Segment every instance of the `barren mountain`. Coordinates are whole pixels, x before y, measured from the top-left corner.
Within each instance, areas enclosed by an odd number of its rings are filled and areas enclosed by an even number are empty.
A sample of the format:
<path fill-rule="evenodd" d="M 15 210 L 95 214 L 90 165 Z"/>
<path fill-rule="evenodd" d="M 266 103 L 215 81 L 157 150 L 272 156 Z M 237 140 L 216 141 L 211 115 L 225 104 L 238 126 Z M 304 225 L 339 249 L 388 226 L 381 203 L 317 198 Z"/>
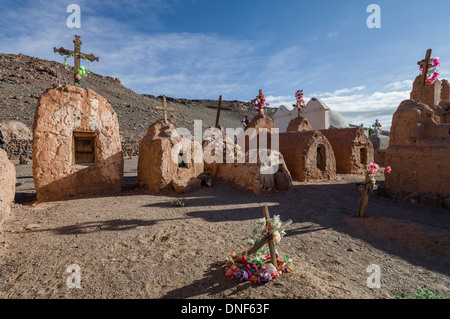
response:
<path fill-rule="evenodd" d="M 24 123 L 31 129 L 35 110 L 39 96 L 48 89 L 52 88 L 59 84 L 66 85 L 72 85 L 73 81 L 62 63 L 35 58 L 21 54 L 17 55 L 0 53 L 0 121 L 16 120 Z M 162 118 L 162 111 L 154 110 L 153 107 L 162 105 L 161 96 L 157 97 L 150 94 L 139 94 L 123 86 L 118 78 L 99 75 L 92 72 L 82 80 L 86 87 L 95 91 L 106 98 L 118 114 L 121 134 L 124 140 L 129 140 L 139 141 L 146 133 L 147 127 L 155 121 Z M 203 129 L 215 125 L 216 110 L 207 108 L 206 105 L 217 105 L 218 101 L 200 99 L 192 100 L 167 97 L 167 106 L 178 110 L 169 114 L 169 121 L 177 127 L 184 127 L 193 132 L 193 120 L 203 120 Z M 223 101 L 223 107 L 231 107 L 233 111 L 221 111 L 220 122 L 224 127 L 240 127 L 242 120 L 246 114 L 250 119 L 257 113 L 251 103 L 234 100 L 232 101 Z M 271 115 L 276 110 L 267 108 L 266 114 Z M 256 92 L 260 88 L 254 88 Z"/>

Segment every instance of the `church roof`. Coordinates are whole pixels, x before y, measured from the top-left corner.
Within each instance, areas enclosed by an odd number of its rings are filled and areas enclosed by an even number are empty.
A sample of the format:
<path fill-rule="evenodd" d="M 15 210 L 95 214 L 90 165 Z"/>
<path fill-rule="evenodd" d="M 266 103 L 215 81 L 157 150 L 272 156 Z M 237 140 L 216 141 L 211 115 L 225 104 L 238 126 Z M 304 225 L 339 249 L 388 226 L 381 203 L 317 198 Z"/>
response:
<path fill-rule="evenodd" d="M 312 97 L 309 102 L 306 104 L 305 111 L 310 111 L 320 109 L 329 109 L 329 108 L 322 100 Z"/>
<path fill-rule="evenodd" d="M 345 119 L 342 115 L 335 111 L 330 109 L 330 125 L 331 127 L 340 128 L 349 127 L 349 125 Z"/>

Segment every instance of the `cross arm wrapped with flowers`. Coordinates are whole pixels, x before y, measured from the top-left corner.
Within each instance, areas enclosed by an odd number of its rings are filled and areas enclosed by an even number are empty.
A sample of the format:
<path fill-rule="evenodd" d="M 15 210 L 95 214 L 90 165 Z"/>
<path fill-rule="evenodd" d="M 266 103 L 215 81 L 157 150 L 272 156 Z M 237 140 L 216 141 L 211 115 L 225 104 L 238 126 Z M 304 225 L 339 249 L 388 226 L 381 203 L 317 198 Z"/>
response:
<path fill-rule="evenodd" d="M 263 206 L 263 211 L 265 217 L 259 221 L 257 226 L 253 230 L 254 238 L 249 240 L 247 244 L 248 249 L 238 256 L 237 253 L 229 254 L 226 265 L 227 267 L 226 276 L 239 279 L 241 282 L 246 281 L 258 282 L 262 284 L 266 284 L 273 278 L 280 275 L 284 272 L 289 272 L 293 271 L 292 260 L 286 255 L 281 259 L 273 246 L 278 244 L 285 233 L 285 229 L 293 222 L 290 220 L 282 223 L 277 215 L 271 219 L 269 215 L 267 206 Z M 263 247 L 268 243 L 269 250 Z"/>
<path fill-rule="evenodd" d="M 356 185 L 358 190 L 362 192 L 359 208 L 358 217 L 364 217 L 366 207 L 368 203 L 368 199 L 369 193 L 378 188 L 376 184 L 375 178 L 375 174 L 380 168 L 378 164 L 374 163 L 369 163 L 369 167 L 365 173 L 365 181 L 362 183 Z M 384 170 L 388 173 L 392 172 L 391 171 L 391 167 L 387 166 Z"/>
<path fill-rule="evenodd" d="M 265 108 L 269 105 L 266 101 L 264 94 L 263 95 L 261 88 L 257 97 L 251 101 L 254 105 L 256 110 L 261 114 L 265 114 L 264 113 Z"/>

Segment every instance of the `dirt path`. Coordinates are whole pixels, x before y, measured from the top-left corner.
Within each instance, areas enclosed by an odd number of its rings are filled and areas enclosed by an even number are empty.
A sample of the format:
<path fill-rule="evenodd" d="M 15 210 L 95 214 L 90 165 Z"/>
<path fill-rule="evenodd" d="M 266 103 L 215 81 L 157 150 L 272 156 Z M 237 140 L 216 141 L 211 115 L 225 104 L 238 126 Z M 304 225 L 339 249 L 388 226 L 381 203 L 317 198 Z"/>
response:
<path fill-rule="evenodd" d="M 0 238 L 0 298 L 260 298 L 263 294 L 268 298 L 390 298 L 403 292 L 411 295 L 415 288 L 421 286 L 445 296 L 450 296 L 450 214 L 448 210 L 424 207 L 375 196 L 370 196 L 366 219 L 356 218 L 360 194 L 355 190 L 354 183 L 362 180 L 357 176 L 340 176 L 340 180 L 330 182 L 310 184 L 296 183 L 292 192 L 265 197 L 245 193 L 224 184 L 214 183 L 212 188 L 204 188 L 184 196 L 188 204 L 184 207 L 171 207 L 171 201 L 182 196 L 175 194 L 156 196 L 146 195 L 133 187 L 136 182 L 136 158 L 125 160 L 125 187 L 121 196 L 80 199 L 49 203 L 36 203 L 30 166 L 17 166 L 18 180 L 24 183 L 17 187 L 16 203 L 10 216 L 5 220 Z M 228 253 L 243 250 L 257 220 L 262 217 L 262 204 L 268 204 L 271 215 L 280 215 L 282 220 L 293 219 L 279 249 L 282 254 L 288 254 L 294 261 L 295 272 L 278 278 L 265 286 L 248 283 L 240 284 L 225 276 L 224 262 Z M 81 289 L 69 289 L 65 282 L 70 274 L 65 270 L 72 264 L 79 265 L 81 272 Z M 367 288 L 367 266 L 377 264 L 381 271 L 381 289 Z"/>

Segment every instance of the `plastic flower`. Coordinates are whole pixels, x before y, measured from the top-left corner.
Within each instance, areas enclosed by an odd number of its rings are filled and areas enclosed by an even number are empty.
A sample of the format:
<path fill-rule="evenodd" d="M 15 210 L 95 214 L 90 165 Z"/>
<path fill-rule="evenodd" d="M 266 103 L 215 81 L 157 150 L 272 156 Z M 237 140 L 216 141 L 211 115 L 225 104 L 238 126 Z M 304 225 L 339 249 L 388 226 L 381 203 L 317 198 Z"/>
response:
<path fill-rule="evenodd" d="M 439 57 L 435 57 L 432 62 L 432 65 L 435 66 L 435 67 L 440 66 L 440 59 Z"/>
<path fill-rule="evenodd" d="M 391 172 L 391 167 L 389 166 L 388 165 L 385 169 L 386 172 L 389 173 Z"/>
<path fill-rule="evenodd" d="M 281 236 L 279 232 L 277 231 L 275 231 L 273 235 L 273 241 L 275 242 L 279 242 L 281 240 Z"/>
<path fill-rule="evenodd" d="M 376 171 L 379 169 L 379 165 L 375 163 L 370 163 L 369 166 L 371 170 Z"/>
<path fill-rule="evenodd" d="M 230 268 L 228 268 L 225 275 L 228 277 L 233 278 L 235 277 L 235 272 Z"/>
<path fill-rule="evenodd" d="M 242 282 L 246 281 L 249 277 L 247 272 L 242 270 L 240 270 L 240 271 L 234 274 L 235 278 L 237 279 L 241 282 Z"/>
<path fill-rule="evenodd" d="M 265 270 L 260 274 L 258 279 L 260 284 L 265 284 L 269 283 L 272 278 L 272 276 L 269 272 Z"/>

